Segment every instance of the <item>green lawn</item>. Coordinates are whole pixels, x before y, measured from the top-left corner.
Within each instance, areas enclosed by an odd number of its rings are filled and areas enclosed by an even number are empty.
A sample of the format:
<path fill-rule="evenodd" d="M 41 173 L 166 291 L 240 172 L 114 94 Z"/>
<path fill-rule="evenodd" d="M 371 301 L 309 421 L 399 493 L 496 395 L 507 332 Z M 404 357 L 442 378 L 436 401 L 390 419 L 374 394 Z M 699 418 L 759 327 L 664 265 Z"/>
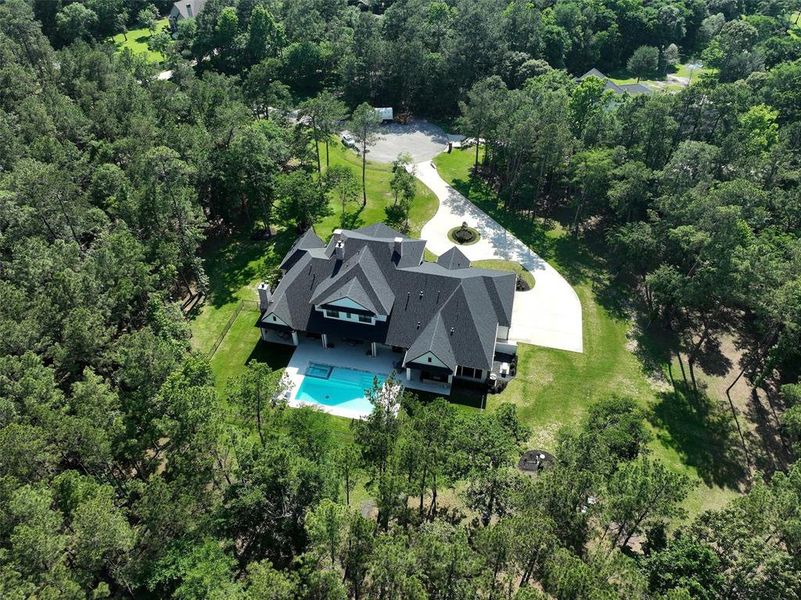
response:
<path fill-rule="evenodd" d="M 204 264 L 210 284 L 207 298 L 197 314 L 193 315 L 191 324 L 193 349 L 203 352 L 210 351 L 240 301 L 255 303 L 258 299 L 256 285 L 274 272 L 281 259 L 288 250 L 294 238 L 289 232 L 281 232 L 270 241 L 254 241 L 244 234 L 232 239 L 210 241 L 203 250 Z"/>
<path fill-rule="evenodd" d="M 525 345 L 519 345 L 517 376 L 503 393 L 488 398 L 490 411 L 502 402 L 514 402 L 523 420 L 533 429 L 533 445 L 553 450 L 556 432 L 564 425 L 578 422 L 593 401 L 615 394 L 629 396 L 640 401 L 647 412 L 655 438 L 651 446 L 653 454 L 674 468 L 692 476 L 698 484 L 686 502 L 690 514 L 719 506 L 735 494 L 739 471 L 729 456 L 734 456 L 733 426 L 710 400 L 691 402 L 660 379 L 668 364 L 647 364 L 633 351 L 632 323 L 622 308 L 602 260 L 592 254 L 584 243 L 571 237 L 557 224 L 550 227 L 520 219 L 498 210 L 492 191 L 469 181 L 468 173 L 474 159 L 474 149 L 439 155 L 434 161 L 441 175 L 524 241 L 560 271 L 576 289 L 583 308 L 584 352 L 580 354 Z M 640 340 L 648 348 L 650 340 Z"/>
<path fill-rule="evenodd" d="M 160 52 L 156 52 L 149 50 L 147 43 L 152 34 L 148 28 L 142 28 L 129 31 L 125 34 L 120 33 L 112 37 L 112 41 L 119 51 L 125 48 L 129 48 L 133 54 L 145 54 L 151 62 L 158 63 L 162 61 L 164 57 Z M 168 27 L 168 20 L 166 17 L 157 21 L 155 31 L 160 32 Z"/>
<path fill-rule="evenodd" d="M 315 231 L 324 238 L 330 235 L 333 230 L 340 227 L 357 228 L 363 225 L 385 221 L 385 208 L 393 202 L 393 196 L 389 184 L 391 177 L 391 165 L 368 161 L 366 172 L 366 184 L 368 201 L 364 209 L 360 209 L 361 198 L 346 209 L 346 216 L 343 222 L 341 204 L 335 200 L 331 201 L 332 214 L 315 225 Z M 409 236 L 418 238 L 423 225 L 432 218 L 438 207 L 438 201 L 435 195 L 417 180 L 417 194 L 412 203 L 409 216 Z M 330 166 L 340 165 L 351 168 L 361 184 L 361 157 L 352 150 L 344 147 L 337 139 L 329 144 Z M 325 146 L 320 143 L 321 161 L 325 165 Z"/>
<path fill-rule="evenodd" d="M 528 284 L 529 288 L 533 288 L 535 285 L 535 280 L 532 274 L 525 270 L 520 263 L 513 261 L 489 259 L 490 260 L 471 261 L 471 266 L 479 268 L 490 269 L 513 272 L 515 273 Z"/>
<path fill-rule="evenodd" d="M 216 378 L 217 387 L 223 397 L 229 380 L 241 374 L 249 360 L 253 359 L 268 363 L 277 371 L 285 366 L 292 353 L 259 341 L 259 330 L 254 326 L 258 315 L 256 286 L 261 281 L 271 276 L 295 239 L 294 231 L 280 231 L 269 241 L 254 241 L 244 234 L 222 240 L 211 240 L 203 248 L 204 263 L 210 284 L 207 297 L 198 311 L 191 316 L 192 347 L 199 352 L 209 353 L 221 336 L 230 320 L 234 319 L 216 351 L 211 358 L 211 366 Z M 368 203 L 347 226 L 354 227 L 384 221 L 384 206 L 392 201 L 389 185 L 391 174 L 389 165 L 368 163 L 367 176 Z M 412 203 L 409 222 L 411 235 L 417 237 L 421 228 L 437 210 L 438 202 L 434 194 L 418 181 L 418 193 Z M 360 177 L 361 162 L 356 154 L 336 142 L 330 148 L 330 164 L 343 164 L 354 168 Z M 335 228 L 341 227 L 341 216 L 338 212 L 315 225 L 315 230 L 325 240 Z M 331 416 L 331 425 L 338 437 L 350 439 L 349 419 Z M 332 209 L 339 209 L 338 204 L 332 200 Z"/>
<path fill-rule="evenodd" d="M 708 73 L 714 70 L 707 67 L 699 67 L 691 70 L 689 65 L 698 62 L 693 60 L 673 66 L 671 74 L 690 79 L 691 83 L 698 80 L 702 74 Z M 667 83 L 667 78 L 661 78 L 657 79 L 640 79 L 639 82 L 653 89 L 657 90 L 673 92 L 683 90 L 683 85 Z M 630 74 L 626 69 L 620 69 L 607 74 L 610 80 L 617 84 L 628 84 L 637 83 L 638 79 Z"/>
<path fill-rule="evenodd" d="M 694 69 L 690 69 L 690 64 L 697 63 L 697 61 L 689 61 L 689 62 L 682 64 L 676 66 L 676 70 L 674 74 L 680 77 L 684 77 L 691 78 L 691 82 L 696 81 L 704 74 L 712 73 L 715 70 L 711 68 L 702 66 Z"/>

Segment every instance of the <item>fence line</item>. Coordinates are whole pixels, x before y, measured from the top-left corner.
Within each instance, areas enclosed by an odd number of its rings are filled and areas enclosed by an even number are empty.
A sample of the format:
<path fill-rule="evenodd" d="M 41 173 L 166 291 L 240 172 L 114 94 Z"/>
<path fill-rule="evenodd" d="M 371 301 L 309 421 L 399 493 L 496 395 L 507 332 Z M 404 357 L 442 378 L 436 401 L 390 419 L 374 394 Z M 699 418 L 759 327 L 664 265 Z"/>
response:
<path fill-rule="evenodd" d="M 240 300 L 237 305 L 233 313 L 229 318 L 220 334 L 218 336 L 213 346 L 207 354 L 207 358 L 211 359 L 216 352 L 232 326 L 246 305 L 252 305 L 258 308 L 258 302 L 251 300 Z"/>

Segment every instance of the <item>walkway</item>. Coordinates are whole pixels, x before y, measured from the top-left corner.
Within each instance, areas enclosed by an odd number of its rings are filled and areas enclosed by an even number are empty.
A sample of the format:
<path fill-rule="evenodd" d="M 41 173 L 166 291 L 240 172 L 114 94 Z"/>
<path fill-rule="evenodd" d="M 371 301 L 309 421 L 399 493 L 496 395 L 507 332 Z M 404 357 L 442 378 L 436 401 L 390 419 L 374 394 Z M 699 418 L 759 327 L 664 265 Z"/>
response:
<path fill-rule="evenodd" d="M 448 231 L 464 222 L 479 231 L 481 238 L 476 244 L 458 247 L 472 261 L 490 259 L 512 260 L 518 262 L 535 277 L 536 285 L 532 290 L 515 293 L 510 339 L 519 342 L 577 352 L 583 352 L 582 313 L 581 304 L 573 288 L 558 272 L 523 243 L 444 181 L 429 160 L 415 165 L 417 177 L 436 194 L 440 203 L 437 213 L 422 229 L 421 238 L 426 240 L 427 248 L 439 256 L 454 245 L 447 237 Z"/>

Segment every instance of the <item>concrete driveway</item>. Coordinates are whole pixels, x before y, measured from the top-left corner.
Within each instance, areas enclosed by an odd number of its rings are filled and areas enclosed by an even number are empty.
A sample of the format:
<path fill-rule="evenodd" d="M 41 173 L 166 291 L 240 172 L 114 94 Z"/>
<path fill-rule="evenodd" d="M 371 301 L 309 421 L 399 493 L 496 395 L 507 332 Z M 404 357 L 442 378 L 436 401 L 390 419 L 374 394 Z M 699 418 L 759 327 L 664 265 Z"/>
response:
<path fill-rule="evenodd" d="M 426 240 L 428 249 L 439 255 L 455 245 L 447 237 L 448 231 L 464 222 L 479 231 L 481 238 L 476 244 L 458 247 L 470 260 L 499 259 L 517 261 L 533 275 L 536 282 L 534 289 L 515 293 L 510 339 L 519 342 L 577 352 L 583 352 L 582 308 L 576 292 L 561 275 L 527 246 L 444 181 L 428 159 L 415 165 L 417 177 L 435 193 L 440 203 L 437 213 L 422 229 L 421 238 Z"/>
<path fill-rule="evenodd" d="M 463 136 L 449 136 L 441 128 L 426 121 L 422 120 L 411 122 L 405 125 L 394 123 L 380 126 L 377 142 L 368 151 L 368 159 L 377 162 L 391 163 L 397 158 L 398 154 L 405 152 L 411 154 L 414 163 L 429 160 L 446 149 L 449 141 L 456 141 L 461 140 Z"/>

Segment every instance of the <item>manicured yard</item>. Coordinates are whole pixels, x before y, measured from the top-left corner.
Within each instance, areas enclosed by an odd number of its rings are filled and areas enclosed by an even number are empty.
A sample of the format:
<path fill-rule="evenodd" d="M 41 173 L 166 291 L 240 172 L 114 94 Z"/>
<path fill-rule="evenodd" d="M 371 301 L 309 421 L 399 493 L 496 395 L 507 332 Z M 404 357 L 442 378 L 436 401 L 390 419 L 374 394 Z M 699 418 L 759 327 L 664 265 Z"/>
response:
<path fill-rule="evenodd" d="M 112 37 L 112 41 L 119 50 L 126 48 L 130 49 L 133 54 L 145 54 L 151 62 L 158 63 L 162 61 L 165 57 L 159 52 L 150 51 L 147 44 L 152 32 L 146 28 L 141 28 L 129 31 L 124 35 L 121 33 Z M 156 22 L 155 32 L 160 32 L 168 27 L 168 18 L 163 18 Z"/>
<path fill-rule="evenodd" d="M 191 317 L 192 347 L 199 352 L 209 353 L 218 341 L 236 312 L 240 310 L 210 361 L 221 391 L 229 379 L 240 374 L 248 360 L 253 358 L 270 363 L 276 370 L 284 367 L 290 355 L 259 343 L 258 329 L 254 326 L 258 315 L 256 285 L 273 274 L 295 238 L 293 231 L 281 231 L 268 241 L 253 241 L 246 235 L 208 242 L 203 250 L 204 262 L 210 285 L 207 297 L 197 313 Z M 392 201 L 389 185 L 391 174 L 389 165 L 368 163 L 367 176 L 368 202 L 366 208 L 358 213 L 352 227 L 383 221 L 385 206 Z M 435 195 L 418 182 L 418 194 L 412 203 L 410 214 L 410 235 L 418 236 L 422 226 L 436 212 L 438 203 Z M 330 154 L 331 164 L 345 164 L 360 172 L 360 158 L 337 142 L 331 145 Z M 334 229 L 341 226 L 340 219 L 341 215 L 338 211 L 315 226 L 317 232 L 325 240 Z M 332 200 L 332 208 L 339 208 L 338 203 Z"/>
<path fill-rule="evenodd" d="M 535 285 L 535 278 L 518 263 L 514 261 L 499 260 L 493 259 L 470 262 L 472 267 L 491 269 L 503 271 L 509 271 L 515 273 L 528 284 L 529 288 L 533 288 Z"/>
<path fill-rule="evenodd" d="M 733 424 L 718 409 L 716 403 L 705 400 L 692 402 L 672 388 L 664 379 L 667 363 L 647 368 L 633 350 L 632 322 L 619 305 L 602 260 L 592 254 L 584 243 L 571 237 L 557 224 L 549 228 L 507 214 L 496 208 L 491 191 L 470 182 L 468 174 L 474 159 L 474 149 L 439 155 L 435 160 L 438 170 L 444 178 L 533 248 L 561 272 L 576 289 L 583 307 L 584 352 L 580 354 L 525 345 L 519 346 L 517 376 L 503 393 L 488 398 L 488 409 L 492 410 L 502 402 L 514 402 L 524 422 L 533 428 L 532 444 L 545 449 L 553 449 L 559 427 L 579 421 L 593 401 L 617 394 L 638 399 L 647 412 L 655 437 L 651 446 L 653 454 L 675 468 L 694 477 L 698 483 L 687 502 L 687 509 L 692 514 L 721 505 L 735 494 L 739 471 L 730 454 L 737 441 L 733 437 Z"/>
<path fill-rule="evenodd" d="M 366 183 L 368 202 L 364 209 L 360 209 L 361 199 L 361 191 L 357 201 L 346 208 L 346 218 L 344 224 L 346 228 L 357 228 L 363 225 L 385 221 L 385 208 L 393 202 L 394 198 L 389 183 L 392 176 L 390 164 L 375 163 L 368 160 L 366 172 Z M 434 214 L 438 207 L 438 200 L 434 194 L 418 181 L 416 182 L 417 194 L 411 206 L 409 217 L 409 236 L 419 237 L 421 228 Z M 329 153 L 331 166 L 339 165 L 351 168 L 361 184 L 361 157 L 352 150 L 346 148 L 336 139 L 330 143 Z M 338 201 L 332 200 L 330 205 L 334 213 L 315 225 L 315 231 L 325 239 L 333 230 L 343 226 L 342 207 Z M 325 169 L 325 146 L 320 143 L 321 160 Z"/>

